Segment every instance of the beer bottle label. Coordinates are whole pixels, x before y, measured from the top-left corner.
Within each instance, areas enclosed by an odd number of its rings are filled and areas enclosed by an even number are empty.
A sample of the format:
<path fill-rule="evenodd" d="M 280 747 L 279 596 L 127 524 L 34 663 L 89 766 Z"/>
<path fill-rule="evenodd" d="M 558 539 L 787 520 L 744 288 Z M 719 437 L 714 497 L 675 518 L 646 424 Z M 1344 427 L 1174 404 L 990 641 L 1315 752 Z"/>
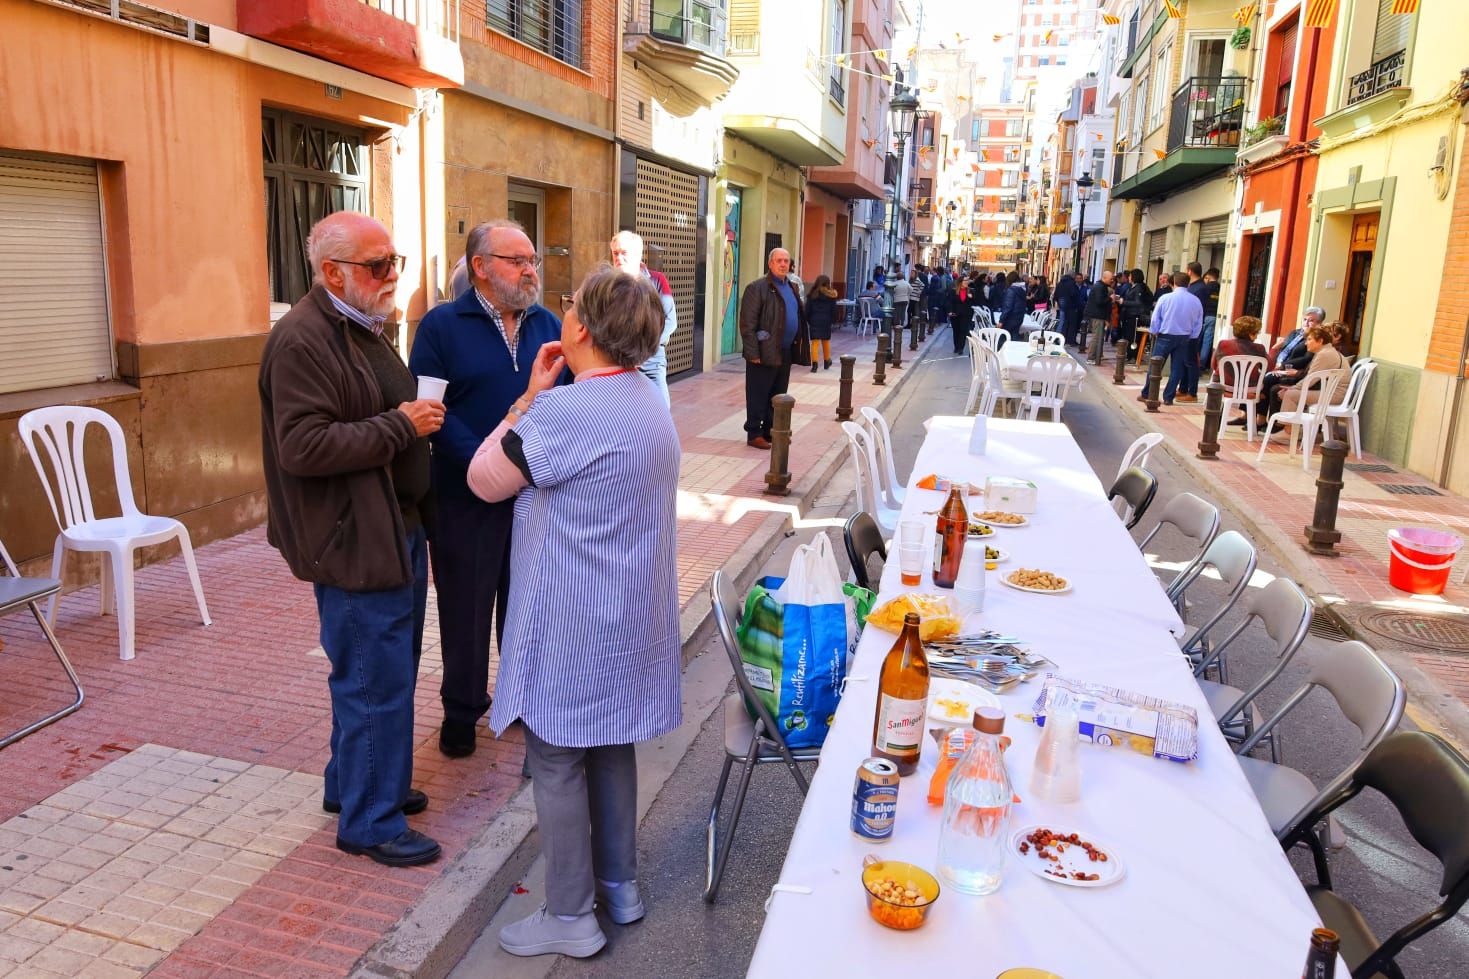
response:
<path fill-rule="evenodd" d="M 880 696 L 877 748 L 888 753 L 903 753 L 917 751 L 921 744 L 924 716 L 926 712 L 926 700 L 904 700 L 884 694 Z"/>

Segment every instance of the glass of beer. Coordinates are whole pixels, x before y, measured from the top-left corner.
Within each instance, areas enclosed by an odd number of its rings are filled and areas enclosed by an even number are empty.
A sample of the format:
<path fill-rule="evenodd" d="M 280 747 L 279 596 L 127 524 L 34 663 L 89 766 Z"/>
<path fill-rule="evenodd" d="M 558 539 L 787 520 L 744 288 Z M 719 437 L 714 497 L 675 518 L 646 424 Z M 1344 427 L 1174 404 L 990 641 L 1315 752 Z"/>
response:
<path fill-rule="evenodd" d="M 901 581 L 904 586 L 915 586 L 920 584 L 924 566 L 929 556 L 928 535 L 924 521 L 903 521 L 899 524 L 897 541 L 899 554 Z"/>

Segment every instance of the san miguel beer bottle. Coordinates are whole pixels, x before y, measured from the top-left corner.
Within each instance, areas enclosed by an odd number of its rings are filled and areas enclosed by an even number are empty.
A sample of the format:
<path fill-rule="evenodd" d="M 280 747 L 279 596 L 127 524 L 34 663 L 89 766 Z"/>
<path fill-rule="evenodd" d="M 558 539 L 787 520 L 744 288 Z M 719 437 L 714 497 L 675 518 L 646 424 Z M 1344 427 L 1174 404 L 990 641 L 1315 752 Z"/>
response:
<path fill-rule="evenodd" d="M 951 487 L 948 498 L 941 510 L 937 521 L 933 579 L 936 587 L 953 588 L 957 579 L 968 531 L 968 515 L 963 499 L 965 484 L 954 482 Z"/>
<path fill-rule="evenodd" d="M 905 615 L 903 631 L 887 655 L 882 666 L 874 727 L 872 754 L 896 763 L 899 776 L 910 775 L 916 770 L 920 757 L 929 690 L 929 672 L 919 632 L 920 620 L 916 612 Z"/>
<path fill-rule="evenodd" d="M 1339 950 L 1340 941 L 1337 933 L 1325 928 L 1317 928 L 1312 931 L 1311 941 L 1303 973 L 1301 979 L 1333 979 Z"/>

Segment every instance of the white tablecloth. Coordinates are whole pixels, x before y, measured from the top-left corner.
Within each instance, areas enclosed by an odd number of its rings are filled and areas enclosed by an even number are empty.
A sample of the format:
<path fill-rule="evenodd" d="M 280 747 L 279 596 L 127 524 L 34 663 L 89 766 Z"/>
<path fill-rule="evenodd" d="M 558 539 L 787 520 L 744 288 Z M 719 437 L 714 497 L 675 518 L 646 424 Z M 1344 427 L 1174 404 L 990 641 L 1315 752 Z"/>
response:
<path fill-rule="evenodd" d="M 1022 801 L 1012 812 L 1011 830 L 1037 823 L 1075 830 L 1106 845 L 1125 865 L 1125 879 L 1105 889 L 1081 889 L 1050 883 L 1009 862 L 999 891 L 981 898 L 946 889 L 921 930 L 889 931 L 867 917 L 859 873 L 866 852 L 934 869 L 941 810 L 925 801 L 937 751 L 927 738 L 919 771 L 901 782 L 894 839 L 879 847 L 858 840 L 848 831 L 852 788 L 857 765 L 870 754 L 877 674 L 895 636 L 870 627 L 860 642 L 850 680 L 794 832 L 780 882 L 811 888 L 810 895 L 775 892 L 749 971 L 750 976 L 912 975 L 987 979 L 1018 965 L 1045 968 L 1069 979 L 1137 979 L 1141 977 L 1287 977 L 1299 974 L 1317 917 L 1216 726 L 1200 722 L 1200 757 L 1189 765 L 1157 760 L 1123 749 L 1081 745 L 1083 792 L 1080 803 L 1061 807 L 1030 798 L 1028 780 L 1040 730 L 1014 715 L 1029 712 L 1041 685 L 1038 679 L 1005 696 L 1008 769 Z M 930 472 L 981 482 L 985 474 L 1019 476 L 1039 484 L 1039 505 L 1029 527 L 998 530 L 991 540 L 1013 556 L 989 577 L 985 609 L 966 626 L 1003 629 L 1055 662 L 1061 675 L 1098 681 L 1195 706 L 1202 720 L 1212 716 L 1168 629 L 1179 623 L 1145 561 L 1104 498 L 1102 488 L 1064 425 L 991 419 L 987 455 L 973 458 L 966 451 L 971 418 L 936 418 L 914 465 L 914 480 Z M 999 575 L 1020 566 L 1045 568 L 1071 579 L 1073 592 L 1056 596 L 1022 593 L 999 584 Z M 939 494 L 909 485 L 903 518 L 914 519 L 940 505 Z M 888 562 L 881 583 L 883 599 L 902 591 L 896 561 Z"/>
<path fill-rule="evenodd" d="M 1007 341 L 1001 345 L 999 353 L 1002 379 L 1009 381 L 1019 381 L 1027 375 L 1029 359 L 1034 353 L 1028 341 Z M 1085 367 L 1063 352 L 1061 356 L 1065 356 L 1072 366 L 1071 385 L 1075 387 L 1081 384 L 1085 376 Z"/>

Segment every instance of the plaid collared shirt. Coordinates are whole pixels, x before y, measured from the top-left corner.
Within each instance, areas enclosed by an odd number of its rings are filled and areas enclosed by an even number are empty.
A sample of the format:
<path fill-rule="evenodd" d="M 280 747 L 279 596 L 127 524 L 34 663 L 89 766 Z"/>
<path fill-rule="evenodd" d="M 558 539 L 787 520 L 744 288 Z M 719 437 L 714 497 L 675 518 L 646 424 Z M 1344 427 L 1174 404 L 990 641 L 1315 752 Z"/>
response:
<path fill-rule="evenodd" d="M 353 307 L 337 296 L 328 291 L 328 295 L 335 308 L 350 320 L 379 337 L 383 336 L 383 317 L 372 317 Z"/>
<path fill-rule="evenodd" d="M 512 367 L 518 374 L 518 344 L 522 332 L 518 329 L 513 344 L 505 328 L 503 318 L 500 313 L 485 297 L 476 286 L 473 291 L 482 308 L 491 319 L 505 342 Z"/>

